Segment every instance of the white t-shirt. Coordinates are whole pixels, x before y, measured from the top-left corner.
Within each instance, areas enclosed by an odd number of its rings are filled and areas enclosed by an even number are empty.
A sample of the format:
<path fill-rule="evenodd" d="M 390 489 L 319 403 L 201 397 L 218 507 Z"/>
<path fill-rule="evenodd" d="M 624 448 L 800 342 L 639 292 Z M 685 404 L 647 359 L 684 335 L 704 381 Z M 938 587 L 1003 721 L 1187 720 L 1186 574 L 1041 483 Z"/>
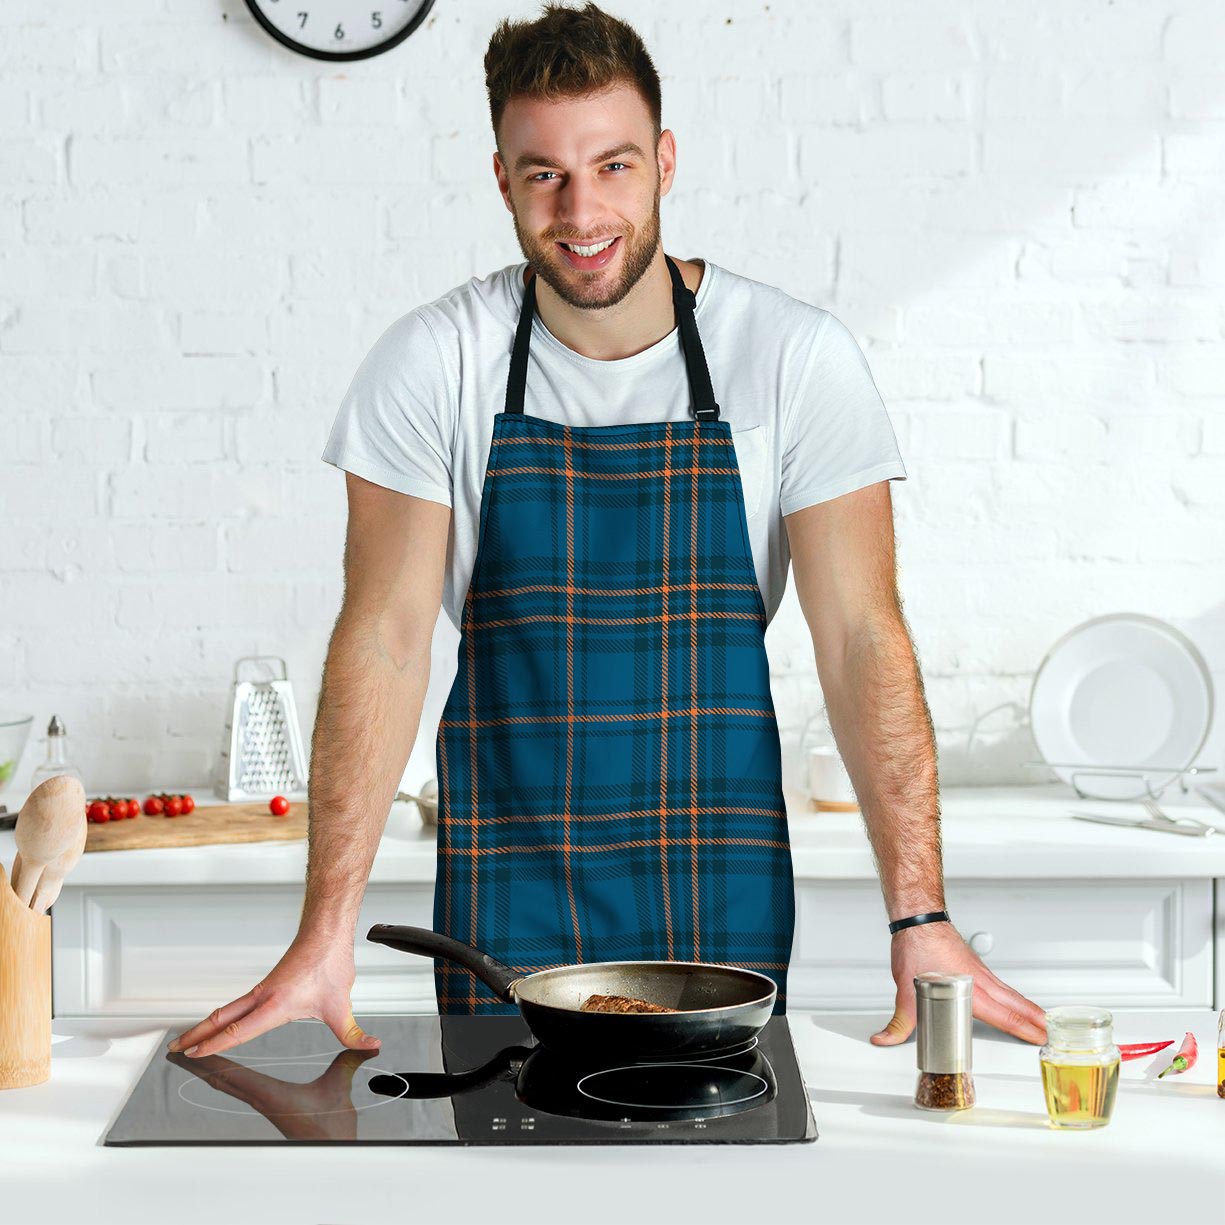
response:
<path fill-rule="evenodd" d="M 783 597 L 790 557 L 783 516 L 879 481 L 907 479 L 892 426 L 859 346 L 847 328 L 829 312 L 793 298 L 780 290 L 705 261 L 694 310 L 722 420 L 730 423 L 743 485 L 754 564 L 769 619 Z M 495 414 L 503 410 L 510 354 L 523 296 L 524 261 L 466 283 L 404 315 L 386 329 L 360 364 L 340 405 L 322 459 L 381 486 L 453 507 L 442 604 L 458 629 L 476 554 L 481 497 Z M 648 348 L 623 360 L 597 360 L 580 355 L 552 336 L 537 313 L 533 322 L 524 412 L 577 426 L 692 420 L 686 372 L 677 328 Z"/>

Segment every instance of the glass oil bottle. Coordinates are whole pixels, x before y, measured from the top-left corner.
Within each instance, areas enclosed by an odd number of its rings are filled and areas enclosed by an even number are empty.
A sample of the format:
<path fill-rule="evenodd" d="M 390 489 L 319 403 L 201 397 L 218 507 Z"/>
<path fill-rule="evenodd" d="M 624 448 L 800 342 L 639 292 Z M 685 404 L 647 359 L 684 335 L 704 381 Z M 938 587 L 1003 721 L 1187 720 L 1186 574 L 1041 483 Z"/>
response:
<path fill-rule="evenodd" d="M 30 791 L 47 779 L 61 775 L 69 775 L 83 782 L 80 770 L 69 758 L 67 743 L 67 729 L 56 714 L 52 716 L 47 729 L 46 743 L 48 747 L 45 761 L 33 771 L 30 782 Z"/>
<path fill-rule="evenodd" d="M 1225 1099 L 1225 1009 L 1222 1009 L 1219 1016 L 1217 1043 L 1217 1094 L 1219 1098 Z"/>
<path fill-rule="evenodd" d="M 1113 1039 L 1113 1020 L 1110 1011 L 1094 1007 L 1067 1006 L 1052 1009 L 1046 1012 L 1047 1042 L 1039 1053 L 1047 1110 L 1054 1128 L 1083 1130 L 1105 1126 L 1110 1120 L 1117 1092 L 1121 1054 Z"/>

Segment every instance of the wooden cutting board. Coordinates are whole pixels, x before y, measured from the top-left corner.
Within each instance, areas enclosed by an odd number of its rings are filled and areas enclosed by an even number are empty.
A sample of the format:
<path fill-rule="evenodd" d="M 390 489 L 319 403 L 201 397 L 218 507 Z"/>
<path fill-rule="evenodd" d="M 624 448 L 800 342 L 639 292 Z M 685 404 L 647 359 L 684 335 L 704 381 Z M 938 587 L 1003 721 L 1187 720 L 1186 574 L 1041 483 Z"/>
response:
<path fill-rule="evenodd" d="M 124 820 L 88 824 L 85 852 L 192 846 L 208 844 L 298 840 L 307 836 L 308 803 L 304 800 L 292 801 L 289 813 L 283 817 L 275 817 L 269 811 L 266 801 L 241 804 L 198 805 L 191 814 L 172 818 L 142 815 Z"/>

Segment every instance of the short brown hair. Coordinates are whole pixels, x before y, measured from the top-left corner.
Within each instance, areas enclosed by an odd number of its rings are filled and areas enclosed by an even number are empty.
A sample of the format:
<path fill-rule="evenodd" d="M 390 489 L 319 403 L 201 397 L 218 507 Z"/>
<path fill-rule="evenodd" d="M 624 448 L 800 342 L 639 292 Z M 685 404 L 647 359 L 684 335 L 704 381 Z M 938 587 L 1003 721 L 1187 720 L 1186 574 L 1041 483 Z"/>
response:
<path fill-rule="evenodd" d="M 579 9 L 549 2 L 539 18 L 531 22 L 501 21 L 491 37 L 483 60 L 493 129 L 500 148 L 499 126 L 506 104 L 515 96 L 552 100 L 592 94 L 625 83 L 637 87 L 652 116 L 656 145 L 661 133 L 661 94 L 658 74 L 641 38 L 631 26 L 589 2 Z"/>

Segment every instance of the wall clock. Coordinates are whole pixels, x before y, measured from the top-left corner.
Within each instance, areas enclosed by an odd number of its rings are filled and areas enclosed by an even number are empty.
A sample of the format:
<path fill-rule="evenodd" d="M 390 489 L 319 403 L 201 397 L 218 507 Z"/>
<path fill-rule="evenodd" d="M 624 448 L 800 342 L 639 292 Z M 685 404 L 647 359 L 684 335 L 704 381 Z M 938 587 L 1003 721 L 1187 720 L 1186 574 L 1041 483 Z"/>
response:
<path fill-rule="evenodd" d="M 418 27 L 432 8 L 434 0 L 246 0 L 247 6 L 261 27 L 281 44 L 301 54 L 320 60 L 344 61 L 368 58 L 394 48 Z"/>

